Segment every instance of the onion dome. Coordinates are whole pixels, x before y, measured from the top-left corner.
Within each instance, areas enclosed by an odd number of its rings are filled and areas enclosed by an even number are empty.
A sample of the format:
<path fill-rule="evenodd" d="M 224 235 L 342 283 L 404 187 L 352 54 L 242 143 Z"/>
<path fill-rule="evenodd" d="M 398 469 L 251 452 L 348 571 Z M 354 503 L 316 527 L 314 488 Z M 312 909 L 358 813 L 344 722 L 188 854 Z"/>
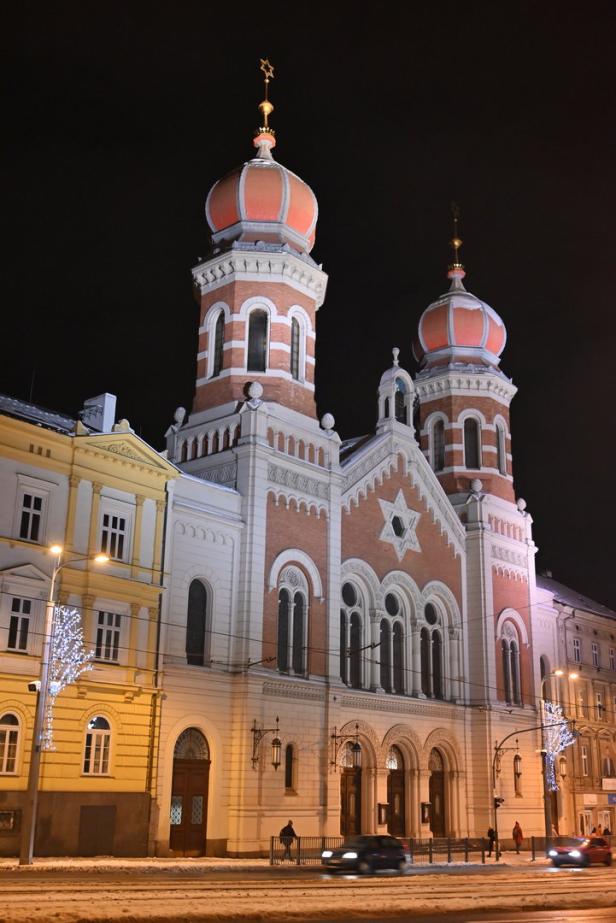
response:
<path fill-rule="evenodd" d="M 418 336 L 413 348 L 416 360 L 424 367 L 447 365 L 454 363 L 497 366 L 506 342 L 506 330 L 502 320 L 493 308 L 465 289 L 463 282 L 466 274 L 457 254 L 462 243 L 456 232 L 451 242 L 454 249 L 454 262 L 450 265 L 447 277 L 452 281 L 449 290 L 426 308 L 419 321 Z"/>
<path fill-rule="evenodd" d="M 214 245 L 236 241 L 287 244 L 299 252 L 309 252 L 314 245 L 318 208 L 316 197 L 310 187 L 295 174 L 274 160 L 271 152 L 276 143 L 274 130 L 268 125 L 268 118 L 274 108 L 267 95 L 269 80 L 273 75 L 273 68 L 266 59 L 260 63 L 265 76 L 265 98 L 259 106 L 263 117 L 263 126 L 257 130 L 253 142 L 257 151 L 256 156 L 231 172 L 214 184 L 207 197 L 205 209 Z"/>

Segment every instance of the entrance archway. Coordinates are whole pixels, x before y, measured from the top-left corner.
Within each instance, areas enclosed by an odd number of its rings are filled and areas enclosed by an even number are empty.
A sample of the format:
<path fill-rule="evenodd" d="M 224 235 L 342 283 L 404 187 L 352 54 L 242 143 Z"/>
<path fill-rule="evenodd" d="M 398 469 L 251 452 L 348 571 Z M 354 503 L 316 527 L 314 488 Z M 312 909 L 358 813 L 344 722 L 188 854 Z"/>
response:
<path fill-rule="evenodd" d="M 208 790 L 210 761 L 208 743 L 203 734 L 196 728 L 188 728 L 179 736 L 174 749 L 172 788 L 170 811 L 170 849 L 179 855 L 190 856 L 202 855 L 205 851 L 207 822 Z"/>
<path fill-rule="evenodd" d="M 387 783 L 388 817 L 387 825 L 390 835 L 398 837 L 405 836 L 406 832 L 405 801 L 405 772 L 403 755 L 397 746 L 392 746 L 389 751 L 387 761 L 388 776 Z"/>
<path fill-rule="evenodd" d="M 345 837 L 361 834 L 361 782 L 362 770 L 354 766 L 352 745 L 349 741 L 345 746 L 342 756 L 342 768 L 340 794 L 341 802 L 341 835 Z"/>
<path fill-rule="evenodd" d="M 430 772 L 429 785 L 429 798 L 431 806 L 430 815 L 430 828 L 434 837 L 442 837 L 446 835 L 445 775 L 445 768 L 442 753 L 434 747 L 430 753 L 428 768 Z"/>

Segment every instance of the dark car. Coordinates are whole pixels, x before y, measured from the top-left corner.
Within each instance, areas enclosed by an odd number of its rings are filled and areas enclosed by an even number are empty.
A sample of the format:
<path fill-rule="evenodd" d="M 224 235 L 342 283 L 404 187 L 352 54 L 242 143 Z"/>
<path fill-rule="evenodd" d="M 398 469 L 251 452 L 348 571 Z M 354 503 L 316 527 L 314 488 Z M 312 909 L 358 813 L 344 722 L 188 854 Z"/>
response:
<path fill-rule="evenodd" d="M 571 865 L 587 867 L 591 864 L 604 864 L 608 867 L 612 862 L 612 854 L 610 844 L 606 839 L 598 837 L 588 838 L 571 838 L 566 845 L 555 845 L 548 850 L 548 855 L 554 866 Z"/>
<path fill-rule="evenodd" d="M 352 837 L 345 841 L 342 846 L 322 851 L 322 864 L 330 869 L 343 870 L 356 870 L 363 874 L 382 869 L 394 869 L 402 871 L 407 868 L 407 859 L 403 844 L 396 838 L 389 836 L 362 835 Z"/>

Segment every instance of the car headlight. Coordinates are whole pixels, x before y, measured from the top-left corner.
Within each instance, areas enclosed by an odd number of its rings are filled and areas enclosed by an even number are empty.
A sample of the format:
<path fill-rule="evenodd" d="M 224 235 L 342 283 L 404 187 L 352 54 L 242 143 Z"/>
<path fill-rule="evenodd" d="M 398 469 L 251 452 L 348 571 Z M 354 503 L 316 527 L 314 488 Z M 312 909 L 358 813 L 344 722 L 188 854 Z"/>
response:
<path fill-rule="evenodd" d="M 322 858 L 328 858 L 332 857 L 333 853 L 331 850 L 326 850 L 322 852 Z"/>
<path fill-rule="evenodd" d="M 579 850 L 571 850 L 569 853 L 570 856 L 574 858 L 581 858 L 582 854 Z"/>
<path fill-rule="evenodd" d="M 558 854 L 558 852 L 556 850 L 552 849 L 553 850 L 549 850 L 548 855 L 552 857 L 556 857 Z"/>
<path fill-rule="evenodd" d="M 346 852 L 342 855 L 342 859 L 357 859 L 358 857 L 356 852 L 351 851 L 347 852 Z"/>

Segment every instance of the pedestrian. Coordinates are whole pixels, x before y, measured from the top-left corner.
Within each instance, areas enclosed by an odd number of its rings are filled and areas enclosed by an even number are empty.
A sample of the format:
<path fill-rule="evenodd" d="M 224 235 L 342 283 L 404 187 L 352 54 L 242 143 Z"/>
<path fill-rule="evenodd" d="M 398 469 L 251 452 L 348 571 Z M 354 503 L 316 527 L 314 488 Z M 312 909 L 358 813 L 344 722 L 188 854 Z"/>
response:
<path fill-rule="evenodd" d="M 597 836 L 601 837 L 603 834 L 603 829 L 601 824 L 600 823 L 597 827 L 596 834 Z"/>
<path fill-rule="evenodd" d="M 590 832 L 590 836 L 592 836 L 596 835 L 596 826 L 593 826 Z"/>
<path fill-rule="evenodd" d="M 610 827 L 605 827 L 603 831 L 603 836 L 606 837 L 611 836 L 611 832 L 609 828 Z"/>
<path fill-rule="evenodd" d="M 516 853 L 519 854 L 521 845 L 523 840 L 523 834 L 522 829 L 518 821 L 516 819 L 512 832 L 512 837 L 514 841 L 516 848 Z"/>
<path fill-rule="evenodd" d="M 291 860 L 291 848 L 293 840 L 297 838 L 297 835 L 294 830 L 293 825 L 293 821 L 289 820 L 287 825 L 282 828 L 279 835 L 280 841 L 285 850 L 283 858 Z"/>
<path fill-rule="evenodd" d="M 487 831 L 487 836 L 489 843 L 488 857 L 491 857 L 492 851 L 493 850 L 496 838 L 496 834 L 495 830 L 490 826 Z"/>

